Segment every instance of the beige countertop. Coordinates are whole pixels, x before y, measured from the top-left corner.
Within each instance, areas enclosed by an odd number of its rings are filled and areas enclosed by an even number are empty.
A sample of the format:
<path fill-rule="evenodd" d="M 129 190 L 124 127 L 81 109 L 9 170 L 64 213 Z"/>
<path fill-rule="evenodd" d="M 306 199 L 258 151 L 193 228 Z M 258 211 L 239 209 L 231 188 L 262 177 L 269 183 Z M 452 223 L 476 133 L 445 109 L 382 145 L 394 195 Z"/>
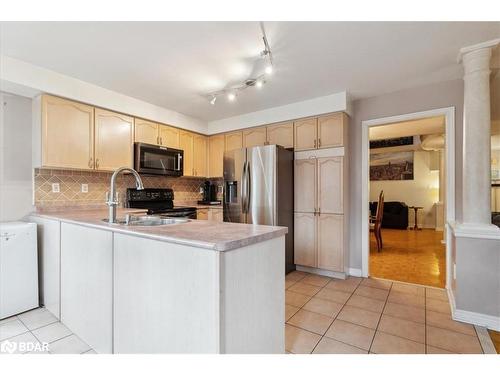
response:
<path fill-rule="evenodd" d="M 107 209 L 91 209 L 87 210 L 81 209 L 50 209 L 46 210 L 40 209 L 29 216 L 36 216 L 84 226 L 167 242 L 176 243 L 189 246 L 219 251 L 226 251 L 261 242 L 285 235 L 289 229 L 281 227 L 199 220 L 191 220 L 185 223 L 157 226 L 130 226 L 106 223 L 101 220 L 107 217 Z M 146 210 L 118 208 L 117 213 L 117 218 L 123 218 L 126 213 L 135 214 L 141 214 Z"/>

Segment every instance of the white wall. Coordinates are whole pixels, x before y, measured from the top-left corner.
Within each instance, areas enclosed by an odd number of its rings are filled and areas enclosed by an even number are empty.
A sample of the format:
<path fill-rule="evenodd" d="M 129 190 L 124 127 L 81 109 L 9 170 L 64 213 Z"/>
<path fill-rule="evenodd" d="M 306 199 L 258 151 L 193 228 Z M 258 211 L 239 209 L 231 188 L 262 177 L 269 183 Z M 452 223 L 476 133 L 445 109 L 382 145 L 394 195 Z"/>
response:
<path fill-rule="evenodd" d="M 0 115 L 0 221 L 18 220 L 33 210 L 32 201 L 32 176 L 31 117 L 32 104 L 30 99 L 0 92 L 0 102 L 1 106 Z"/>
<path fill-rule="evenodd" d="M 380 191 L 384 190 L 384 202 L 395 201 L 405 202 L 409 206 L 419 206 L 424 207 L 423 210 L 419 210 L 418 224 L 426 228 L 435 228 L 436 221 L 434 205 L 439 199 L 439 170 L 431 171 L 429 167 L 430 164 L 431 152 L 427 151 L 414 151 L 414 180 L 398 181 L 370 181 L 370 201 L 377 201 Z M 413 227 L 414 221 L 414 212 L 411 208 L 409 211 L 409 225 Z"/>
<path fill-rule="evenodd" d="M 351 107 L 347 93 L 346 91 L 337 93 L 312 99 L 249 113 L 224 119 L 208 122 L 208 133 L 213 134 L 256 126 L 291 120 L 311 116 L 340 111 L 348 111 Z"/>
<path fill-rule="evenodd" d="M 189 130 L 205 134 L 207 130 L 207 122 L 158 106 L 77 79 L 6 56 L 0 56 L 1 85 L 2 90 L 25 96 L 33 97 L 41 93 L 47 93 L 59 96 L 108 109 L 131 115 L 148 119 L 172 125 Z"/>

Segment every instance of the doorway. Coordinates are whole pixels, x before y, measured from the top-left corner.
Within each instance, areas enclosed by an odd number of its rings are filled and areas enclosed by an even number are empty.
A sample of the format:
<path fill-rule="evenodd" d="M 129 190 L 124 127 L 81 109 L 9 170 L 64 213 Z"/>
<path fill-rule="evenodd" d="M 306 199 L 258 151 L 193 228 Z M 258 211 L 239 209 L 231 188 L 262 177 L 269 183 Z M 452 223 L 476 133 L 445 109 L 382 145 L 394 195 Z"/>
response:
<path fill-rule="evenodd" d="M 454 107 L 444 108 L 370 120 L 362 122 L 362 271 L 364 277 L 372 276 L 442 287 L 450 285 L 450 263 L 449 244 L 445 240 L 447 223 L 454 220 L 455 185 L 454 166 L 455 157 L 454 144 Z M 441 174 L 441 189 L 442 195 L 438 201 L 436 196 L 432 197 L 437 204 L 432 208 L 436 226 L 439 209 L 442 215 L 441 222 L 444 233 L 424 227 L 429 227 L 429 199 L 421 195 L 415 199 L 416 192 L 422 192 L 422 187 L 414 192 L 413 181 L 394 181 L 398 180 L 413 180 L 413 161 L 418 169 L 424 159 L 427 166 L 430 162 L 430 155 L 438 155 L 425 150 L 431 142 L 429 126 L 435 125 L 441 120 L 443 136 L 441 156 L 444 160 L 440 165 L 447 172 Z M 370 215 L 375 212 L 380 190 L 384 190 L 384 198 L 386 219 L 382 221 L 383 245 L 379 252 L 376 245 L 375 238 L 370 232 Z M 428 184 L 426 191 L 432 195 L 436 195 L 432 174 L 428 172 L 427 180 L 419 183 Z M 435 276 L 446 273 L 446 280 L 434 277 L 425 278 L 427 272 Z M 409 230 L 415 226 L 415 217 L 417 221 L 417 226 L 424 230 Z M 401 195 L 407 192 L 411 195 L 405 200 Z M 448 203 L 443 207 L 438 206 L 443 200 Z M 425 207 L 427 214 L 423 214 L 423 209 L 412 207 Z M 374 181 L 370 182 L 370 170 Z M 370 150 L 370 137 L 373 143 Z M 420 170 L 417 177 L 422 178 Z M 419 269 L 419 261 L 423 266 Z M 390 160 L 394 158 L 392 166 Z M 428 264 L 429 260 L 435 263 Z"/>

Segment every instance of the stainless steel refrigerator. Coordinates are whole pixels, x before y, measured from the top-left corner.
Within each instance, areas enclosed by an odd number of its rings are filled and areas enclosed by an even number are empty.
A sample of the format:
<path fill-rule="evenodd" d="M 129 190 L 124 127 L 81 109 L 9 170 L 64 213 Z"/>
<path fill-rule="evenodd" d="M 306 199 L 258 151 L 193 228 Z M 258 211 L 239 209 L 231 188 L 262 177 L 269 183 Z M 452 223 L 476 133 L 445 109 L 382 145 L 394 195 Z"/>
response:
<path fill-rule="evenodd" d="M 223 209 L 224 221 L 231 222 L 265 225 L 284 226 L 288 227 L 288 233 L 286 237 L 286 251 L 285 272 L 289 272 L 295 269 L 293 250 L 293 193 L 294 189 L 293 178 L 293 152 L 276 145 L 267 145 L 228 151 L 224 153 L 224 196 Z"/>

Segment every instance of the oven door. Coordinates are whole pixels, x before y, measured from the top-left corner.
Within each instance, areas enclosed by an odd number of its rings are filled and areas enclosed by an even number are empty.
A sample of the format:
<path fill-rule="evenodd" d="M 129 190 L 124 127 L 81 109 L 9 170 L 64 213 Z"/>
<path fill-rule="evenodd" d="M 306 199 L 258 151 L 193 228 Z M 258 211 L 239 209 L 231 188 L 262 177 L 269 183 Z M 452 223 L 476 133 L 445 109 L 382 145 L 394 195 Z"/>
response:
<path fill-rule="evenodd" d="M 146 174 L 173 176 L 183 176 L 183 151 L 181 150 L 170 148 L 141 143 L 135 143 L 134 151 L 135 157 L 135 162 L 134 167 L 139 173 Z"/>

